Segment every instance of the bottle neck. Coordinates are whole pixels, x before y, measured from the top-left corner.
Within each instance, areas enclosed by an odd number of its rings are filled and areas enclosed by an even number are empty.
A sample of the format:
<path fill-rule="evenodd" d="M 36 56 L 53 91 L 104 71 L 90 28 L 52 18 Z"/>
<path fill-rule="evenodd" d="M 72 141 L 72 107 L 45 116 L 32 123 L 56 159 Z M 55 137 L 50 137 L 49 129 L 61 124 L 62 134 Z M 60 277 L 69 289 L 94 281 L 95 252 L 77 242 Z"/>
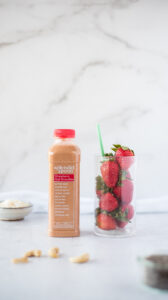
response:
<path fill-rule="evenodd" d="M 66 138 L 54 137 L 54 141 L 55 145 L 57 143 L 74 143 L 74 138 Z"/>

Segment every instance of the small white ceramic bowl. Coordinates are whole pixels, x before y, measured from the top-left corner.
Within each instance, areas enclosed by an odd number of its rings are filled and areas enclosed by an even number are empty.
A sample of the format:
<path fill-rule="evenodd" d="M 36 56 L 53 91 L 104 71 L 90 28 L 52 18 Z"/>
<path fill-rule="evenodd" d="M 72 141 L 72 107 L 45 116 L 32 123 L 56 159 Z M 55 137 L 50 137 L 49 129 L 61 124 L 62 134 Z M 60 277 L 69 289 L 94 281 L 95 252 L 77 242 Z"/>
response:
<path fill-rule="evenodd" d="M 32 207 L 34 206 L 30 203 L 29 202 L 29 206 L 17 208 L 8 208 L 0 207 L 0 220 L 8 221 L 12 221 L 24 219 L 24 217 L 31 213 L 32 211 Z"/>

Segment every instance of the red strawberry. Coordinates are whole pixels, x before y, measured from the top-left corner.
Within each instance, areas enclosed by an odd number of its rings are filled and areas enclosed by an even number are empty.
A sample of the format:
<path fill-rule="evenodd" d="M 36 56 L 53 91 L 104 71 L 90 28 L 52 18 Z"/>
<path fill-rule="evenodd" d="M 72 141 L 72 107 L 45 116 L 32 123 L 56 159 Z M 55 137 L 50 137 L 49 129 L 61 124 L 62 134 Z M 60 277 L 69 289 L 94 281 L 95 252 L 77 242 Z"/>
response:
<path fill-rule="evenodd" d="M 120 170 L 119 176 L 119 180 L 121 181 L 126 179 L 130 179 L 131 181 L 131 175 L 129 171 L 130 170 L 122 170 L 124 169 Z"/>
<path fill-rule="evenodd" d="M 121 199 L 121 191 L 122 187 L 120 186 L 116 186 L 113 190 L 113 192 L 118 199 Z"/>
<path fill-rule="evenodd" d="M 123 203 L 127 203 L 127 204 L 131 202 L 132 201 L 133 193 L 133 184 L 131 180 L 127 179 L 122 181 L 121 186 L 118 186 L 113 189 L 113 191 L 116 197 L 120 199 Z"/>
<path fill-rule="evenodd" d="M 126 147 L 119 145 L 114 145 L 114 148 L 111 149 L 115 151 L 115 155 L 118 162 L 121 168 L 121 169 L 125 169 L 126 170 L 133 164 L 134 160 L 135 159 L 131 156 L 134 156 L 134 151 L 130 149 L 127 147 Z"/>
<path fill-rule="evenodd" d="M 119 167 L 117 163 L 118 162 L 112 161 L 105 161 L 107 162 L 103 162 L 101 166 L 101 173 L 104 181 L 107 186 L 111 188 L 115 186 L 118 180 L 119 172 Z"/>
<path fill-rule="evenodd" d="M 116 229 L 116 223 L 115 221 L 112 217 L 102 213 L 100 213 L 97 217 L 97 223 L 98 227 L 104 230 L 109 230 Z"/>
<path fill-rule="evenodd" d="M 133 184 L 131 180 L 127 179 L 122 182 L 121 191 L 121 198 L 122 202 L 127 203 L 127 204 L 131 202 L 132 201 L 133 193 Z"/>
<path fill-rule="evenodd" d="M 128 179 L 131 180 L 131 175 L 129 171 L 127 170 L 120 170 L 118 184 L 113 190 L 113 191 L 115 195 L 118 199 L 121 199 L 122 187 L 122 183 L 123 185 L 124 180 Z"/>
<path fill-rule="evenodd" d="M 117 224 L 119 228 L 124 228 L 128 223 L 129 222 L 118 221 Z"/>
<path fill-rule="evenodd" d="M 131 175 L 129 171 L 127 169 L 126 176 L 125 174 L 126 179 L 130 179 L 131 181 Z"/>
<path fill-rule="evenodd" d="M 133 217 L 134 215 L 134 207 L 131 205 L 130 204 L 128 208 L 128 212 L 127 216 L 130 221 Z"/>
<path fill-rule="evenodd" d="M 121 212 L 125 212 L 126 211 L 127 212 L 127 216 L 128 220 L 131 220 L 133 218 L 134 214 L 134 207 L 130 204 L 126 205 L 123 205 L 121 210 L 123 211 Z"/>
<path fill-rule="evenodd" d="M 123 205 L 121 211 L 122 209 L 122 212 L 128 211 L 127 212 L 126 218 L 127 216 L 128 220 L 132 219 L 134 215 L 134 207 L 130 204 L 128 205 Z"/>
<path fill-rule="evenodd" d="M 99 199 L 100 199 L 102 195 L 102 191 L 100 190 L 96 190 L 96 194 Z"/>
<path fill-rule="evenodd" d="M 102 210 L 106 210 L 106 211 L 110 212 L 114 210 L 118 207 L 118 202 L 116 198 L 110 193 L 109 192 L 101 196 L 100 203 L 99 205 Z"/>

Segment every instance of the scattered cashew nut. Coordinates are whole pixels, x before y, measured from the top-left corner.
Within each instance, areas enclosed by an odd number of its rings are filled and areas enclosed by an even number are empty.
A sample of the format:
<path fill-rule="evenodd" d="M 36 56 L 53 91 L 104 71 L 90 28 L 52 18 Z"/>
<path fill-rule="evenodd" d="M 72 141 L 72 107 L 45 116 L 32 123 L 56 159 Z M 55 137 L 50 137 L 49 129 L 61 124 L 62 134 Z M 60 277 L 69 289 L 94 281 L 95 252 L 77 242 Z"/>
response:
<path fill-rule="evenodd" d="M 24 255 L 24 257 L 31 257 L 35 256 L 36 257 L 40 257 L 42 253 L 41 250 L 30 250 L 32 251 L 27 251 Z"/>
<path fill-rule="evenodd" d="M 57 248 L 52 248 L 48 250 L 48 255 L 53 258 L 58 258 L 59 256 L 59 248 L 55 247 Z"/>
<path fill-rule="evenodd" d="M 28 261 L 28 257 L 34 257 L 32 256 L 39 257 L 40 257 L 42 253 L 41 250 L 30 250 L 32 251 L 27 251 L 24 256 L 25 257 L 17 258 L 12 259 L 12 263 L 16 264 L 21 263 L 27 263 Z M 84 263 L 89 261 L 90 257 L 88 253 L 85 253 L 79 256 L 69 258 L 70 262 L 75 263 Z M 53 248 L 50 248 L 48 251 L 48 255 L 52 258 L 58 258 L 59 256 L 59 248 L 57 247 Z"/>
<path fill-rule="evenodd" d="M 28 262 L 28 258 L 27 257 L 24 257 L 20 258 L 16 258 L 12 259 L 12 263 L 16 264 L 21 263 L 27 263 Z"/>
<path fill-rule="evenodd" d="M 89 261 L 90 257 L 88 253 L 85 253 L 79 256 L 69 258 L 70 262 L 75 263 L 83 263 Z"/>

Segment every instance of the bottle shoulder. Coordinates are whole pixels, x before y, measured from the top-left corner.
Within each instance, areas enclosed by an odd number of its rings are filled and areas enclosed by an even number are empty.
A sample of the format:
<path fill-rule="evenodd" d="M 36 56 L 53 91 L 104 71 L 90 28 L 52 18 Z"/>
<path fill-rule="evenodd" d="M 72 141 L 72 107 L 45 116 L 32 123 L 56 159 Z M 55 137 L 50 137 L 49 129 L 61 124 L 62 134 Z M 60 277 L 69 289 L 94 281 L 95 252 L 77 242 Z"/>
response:
<path fill-rule="evenodd" d="M 73 153 L 79 155 L 80 155 L 80 151 L 81 153 L 79 146 L 74 143 L 56 143 L 52 145 L 51 146 L 49 149 L 49 153 L 56 154 L 62 154 L 60 153 L 65 154 L 66 152 L 66 154 L 70 153 L 69 154 Z"/>

